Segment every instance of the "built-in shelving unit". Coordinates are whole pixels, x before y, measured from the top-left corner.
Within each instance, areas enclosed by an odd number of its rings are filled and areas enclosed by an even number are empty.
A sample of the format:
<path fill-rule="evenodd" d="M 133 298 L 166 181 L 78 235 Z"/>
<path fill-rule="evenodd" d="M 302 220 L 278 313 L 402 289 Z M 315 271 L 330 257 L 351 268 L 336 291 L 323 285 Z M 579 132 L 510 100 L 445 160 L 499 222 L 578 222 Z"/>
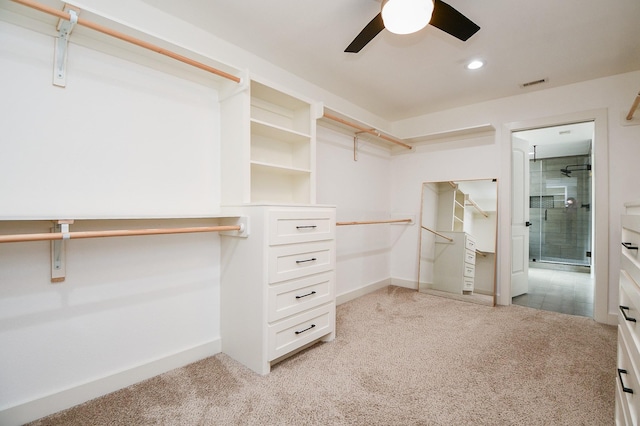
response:
<path fill-rule="evenodd" d="M 265 203 L 286 204 L 313 204 L 315 200 L 315 140 L 316 128 L 315 106 L 310 102 L 252 79 L 247 90 L 221 101 L 222 115 L 222 150 L 225 161 L 222 165 L 223 189 L 222 198 L 225 205 Z"/>
<path fill-rule="evenodd" d="M 447 182 L 438 183 L 438 207 L 439 209 L 438 216 L 437 230 L 441 231 L 464 232 L 464 227 L 465 205 L 466 195 L 458 188 L 456 184 Z"/>
<path fill-rule="evenodd" d="M 222 351 L 260 374 L 267 374 L 273 364 L 317 340 L 331 341 L 335 335 L 335 207 L 315 205 L 315 176 L 316 122 L 320 107 L 316 104 L 252 78 L 243 89 L 221 99 L 221 197 L 223 209 L 231 214 L 247 215 L 249 236 L 226 234 L 221 235 L 222 252 L 231 254 L 225 263 L 225 271 L 221 280 L 221 329 Z"/>

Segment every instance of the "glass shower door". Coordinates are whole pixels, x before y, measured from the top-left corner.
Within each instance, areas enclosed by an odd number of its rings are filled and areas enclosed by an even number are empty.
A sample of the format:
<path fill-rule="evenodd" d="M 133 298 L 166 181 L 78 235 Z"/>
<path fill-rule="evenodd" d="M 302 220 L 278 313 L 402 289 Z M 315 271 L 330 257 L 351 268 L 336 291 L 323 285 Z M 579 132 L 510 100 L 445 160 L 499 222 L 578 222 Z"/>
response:
<path fill-rule="evenodd" d="M 590 265 L 591 239 L 591 176 L 588 156 L 580 156 L 553 158 L 538 160 L 536 166 L 535 179 L 532 171 L 530 210 L 530 215 L 532 224 L 530 232 L 530 259 L 534 261 L 560 263 L 575 265 Z"/>

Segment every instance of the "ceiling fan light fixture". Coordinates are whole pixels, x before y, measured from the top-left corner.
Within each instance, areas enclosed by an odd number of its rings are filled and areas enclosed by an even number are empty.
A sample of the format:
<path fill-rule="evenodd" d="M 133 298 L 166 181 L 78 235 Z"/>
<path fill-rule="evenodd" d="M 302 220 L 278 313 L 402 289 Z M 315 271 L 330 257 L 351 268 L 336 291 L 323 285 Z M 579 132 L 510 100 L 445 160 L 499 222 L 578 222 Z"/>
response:
<path fill-rule="evenodd" d="M 416 32 L 422 29 L 430 22 L 434 7 L 433 0 L 383 0 L 381 12 L 385 28 L 391 32 L 397 34 L 408 34 Z"/>

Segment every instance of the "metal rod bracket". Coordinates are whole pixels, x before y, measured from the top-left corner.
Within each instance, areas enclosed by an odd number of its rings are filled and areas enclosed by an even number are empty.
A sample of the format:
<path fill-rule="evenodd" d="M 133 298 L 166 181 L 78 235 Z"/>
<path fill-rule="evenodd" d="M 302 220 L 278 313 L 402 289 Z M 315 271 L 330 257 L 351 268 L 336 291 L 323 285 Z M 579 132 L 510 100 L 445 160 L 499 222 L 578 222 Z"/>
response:
<path fill-rule="evenodd" d="M 224 231 L 220 232 L 220 235 L 235 237 L 243 238 L 247 238 L 250 233 L 249 222 L 249 218 L 246 216 L 241 216 L 237 217 L 233 217 L 221 219 L 220 224 L 224 226 L 240 226 L 240 230 L 236 231 Z"/>
<path fill-rule="evenodd" d="M 52 240 L 50 244 L 51 258 L 51 283 L 57 283 L 64 282 L 66 275 L 66 246 L 65 241 L 70 238 L 69 225 L 73 224 L 74 220 L 58 220 L 51 229 L 51 232 L 56 233 L 62 233 L 62 239 L 56 240 Z"/>
<path fill-rule="evenodd" d="M 67 10 L 71 20 L 59 20 L 58 27 L 58 35 L 55 42 L 53 80 L 53 84 L 60 87 L 66 87 L 66 69 L 68 46 L 69 37 L 74 27 L 78 20 L 78 15 L 76 11 L 72 9 Z"/>

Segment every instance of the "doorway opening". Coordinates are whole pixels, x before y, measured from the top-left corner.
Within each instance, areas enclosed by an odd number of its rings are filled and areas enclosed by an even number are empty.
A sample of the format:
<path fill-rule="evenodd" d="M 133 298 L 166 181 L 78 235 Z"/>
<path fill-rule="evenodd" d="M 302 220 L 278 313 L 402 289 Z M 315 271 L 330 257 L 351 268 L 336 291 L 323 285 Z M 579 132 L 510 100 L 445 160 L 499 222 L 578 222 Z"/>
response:
<path fill-rule="evenodd" d="M 524 177 L 528 190 L 528 212 L 526 224 L 528 231 L 528 270 L 526 274 L 526 291 L 520 294 L 513 294 L 512 303 L 539 309 L 590 317 L 594 316 L 594 282 L 591 265 L 594 215 L 592 181 L 593 145 L 595 126 L 593 121 L 513 132 L 513 137 L 526 141 L 528 145 L 528 176 Z"/>

